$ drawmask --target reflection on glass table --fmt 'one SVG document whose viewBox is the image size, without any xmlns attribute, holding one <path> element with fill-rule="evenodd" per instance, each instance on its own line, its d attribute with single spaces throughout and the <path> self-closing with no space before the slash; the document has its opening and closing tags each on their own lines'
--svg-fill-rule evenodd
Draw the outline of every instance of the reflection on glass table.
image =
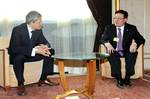
<svg viewBox="0 0 150 99">
<path fill-rule="evenodd" d="M 78 53 L 71 53 L 61 54 L 57 54 L 51 57 L 55 57 L 53 58 L 58 59 L 71 60 L 87 60 L 98 59 L 102 59 L 107 57 L 110 55 L 107 53 L 103 53 L 95 52 L 97 53 L 93 52 L 95 53 L 91 52 L 91 53 L 80 52 Z"/>
</svg>

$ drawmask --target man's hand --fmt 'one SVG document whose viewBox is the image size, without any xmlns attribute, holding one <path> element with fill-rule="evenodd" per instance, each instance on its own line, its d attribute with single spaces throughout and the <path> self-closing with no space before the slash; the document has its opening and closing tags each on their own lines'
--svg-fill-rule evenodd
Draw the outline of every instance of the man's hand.
<svg viewBox="0 0 150 99">
<path fill-rule="evenodd" d="M 47 45 L 41 44 L 35 47 L 37 50 L 37 51 L 35 52 L 44 56 L 48 56 L 52 54 L 50 53 Z"/>
<path fill-rule="evenodd" d="M 38 45 L 44 49 L 48 49 L 48 46 L 43 44 L 40 44 Z"/>
<path fill-rule="evenodd" d="M 131 53 L 133 53 L 137 51 L 137 45 L 135 41 L 136 40 L 132 40 L 132 44 L 130 45 L 130 49 L 129 49 Z"/>
<path fill-rule="evenodd" d="M 115 49 L 114 49 L 112 45 L 108 42 L 109 43 L 105 43 L 106 49 L 107 47 L 107 52 L 110 54 L 114 52 Z"/>
</svg>

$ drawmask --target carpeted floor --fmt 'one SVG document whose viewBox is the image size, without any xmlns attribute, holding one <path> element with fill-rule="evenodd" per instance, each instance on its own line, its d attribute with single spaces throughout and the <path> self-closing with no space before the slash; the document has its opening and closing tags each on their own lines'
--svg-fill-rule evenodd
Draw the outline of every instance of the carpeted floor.
<svg viewBox="0 0 150 99">
<path fill-rule="evenodd" d="M 114 79 L 108 79 L 102 80 L 100 76 L 101 75 L 97 75 L 96 84 L 95 88 L 94 99 L 150 99 L 150 83 L 142 80 L 140 79 L 136 80 L 132 80 L 133 86 L 124 88 L 125 89 L 120 89 L 116 87 L 116 83 Z M 64 92 L 61 86 L 62 85 L 56 86 L 47 86 L 39 87 L 35 84 L 31 85 L 26 86 L 26 90 L 27 90 L 28 94 L 27 96 L 23 96 L 21 97 L 16 95 L 16 88 L 13 88 L 9 91 L 5 92 L 2 87 L 1 89 L 0 87 L 0 99 L 54 99 L 55 96 Z M 85 76 L 74 76 L 72 77 L 67 77 L 68 82 L 71 88 L 75 88 L 79 87 L 83 85 L 85 80 Z M 86 99 L 88 98 L 80 94 L 75 94 L 78 95 L 79 95 L 80 99 Z M 58 80 L 59 82 L 59 78 L 53 78 L 51 79 Z"/>
</svg>

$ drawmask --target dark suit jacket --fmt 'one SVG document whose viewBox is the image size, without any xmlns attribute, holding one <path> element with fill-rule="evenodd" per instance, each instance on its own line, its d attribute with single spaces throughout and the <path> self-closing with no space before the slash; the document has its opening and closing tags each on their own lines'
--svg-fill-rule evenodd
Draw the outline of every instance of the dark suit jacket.
<svg viewBox="0 0 150 99">
<path fill-rule="evenodd" d="M 137 47 L 141 46 L 140 45 L 145 43 L 145 40 L 138 31 L 136 27 L 136 26 L 126 23 L 124 28 L 123 41 L 123 47 L 124 51 L 129 51 L 129 49 L 133 39 L 134 39 L 137 44 Z M 101 42 L 104 43 L 108 42 L 111 43 L 114 48 L 115 50 L 117 46 L 117 41 L 116 41 L 113 39 L 117 37 L 117 32 L 116 27 L 113 23 L 112 25 L 106 26 L 105 30 L 103 36 L 102 34 Z"/>
<path fill-rule="evenodd" d="M 18 54 L 26 55 L 27 56 L 31 56 L 32 48 L 37 45 L 40 44 L 47 44 L 50 48 L 50 45 L 44 36 L 42 32 L 42 30 L 36 30 L 32 32 L 32 36 L 31 40 L 29 37 L 29 33 L 27 28 L 27 24 L 25 23 L 22 24 L 18 26 L 14 27 L 12 33 L 9 46 L 8 51 L 8 52 L 12 58 L 10 59 L 13 59 L 13 55 L 14 56 Z"/>
</svg>

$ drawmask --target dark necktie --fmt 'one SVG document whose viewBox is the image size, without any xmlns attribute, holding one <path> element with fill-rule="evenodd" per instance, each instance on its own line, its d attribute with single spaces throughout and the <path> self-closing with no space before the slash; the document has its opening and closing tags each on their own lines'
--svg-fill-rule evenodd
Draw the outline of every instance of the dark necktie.
<svg viewBox="0 0 150 99">
<path fill-rule="evenodd" d="M 30 43 L 32 47 L 33 45 L 33 31 L 31 31 Z"/>
<path fill-rule="evenodd" d="M 118 52 L 122 57 L 123 55 L 122 50 L 123 52 L 122 41 L 122 37 L 121 30 L 122 29 L 118 28 L 118 37 L 119 41 L 118 39 L 118 44 L 117 48 Z"/>
<path fill-rule="evenodd" d="M 32 39 L 33 33 L 35 31 L 31 31 L 31 35 L 30 39 Z"/>
</svg>

